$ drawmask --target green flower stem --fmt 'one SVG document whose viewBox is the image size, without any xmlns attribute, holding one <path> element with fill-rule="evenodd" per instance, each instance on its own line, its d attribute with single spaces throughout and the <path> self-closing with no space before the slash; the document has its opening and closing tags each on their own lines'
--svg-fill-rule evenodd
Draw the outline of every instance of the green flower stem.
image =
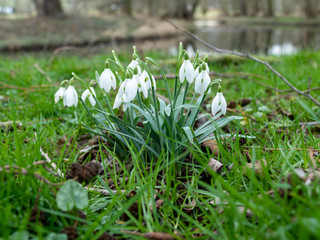
<svg viewBox="0 0 320 240">
<path fill-rule="evenodd" d="M 141 98 L 139 91 L 137 94 L 138 102 L 141 108 L 143 109 L 143 106 Z"/>
<path fill-rule="evenodd" d="M 207 92 L 204 93 L 198 108 L 197 109 L 196 115 L 194 116 L 197 116 L 198 115 L 203 103 L 205 98 L 207 94 Z M 191 122 L 190 126 L 194 126 L 195 120 L 196 122 L 196 117 L 192 120 L 192 124 Z"/>
<path fill-rule="evenodd" d="M 185 104 L 186 100 L 187 93 L 189 85 L 189 82 L 187 82 L 186 85 L 183 99 L 183 103 L 181 104 Z M 183 113 L 184 107 L 183 109 L 182 107 L 181 112 L 181 116 Z"/>
<path fill-rule="evenodd" d="M 72 71 L 72 75 L 75 76 L 73 77 L 83 83 L 87 89 L 89 89 L 90 92 L 93 97 L 96 101 L 101 111 L 104 112 L 104 109 L 96 97 L 93 93 L 90 88 L 84 80 L 73 72 Z M 111 122 L 109 118 L 105 113 L 104 116 L 110 125 L 112 126 Z M 107 103 L 110 108 L 109 111 L 111 108 L 111 113 L 114 115 L 113 111 L 107 97 L 106 96 L 107 100 Z M 85 107 L 87 110 L 87 108 L 81 98 L 80 97 L 81 101 Z M 92 118 L 94 117 L 92 116 L 91 116 Z"/>
<path fill-rule="evenodd" d="M 176 107 L 175 106 L 175 105 L 177 98 L 177 93 L 181 91 L 178 91 L 178 83 L 179 79 L 177 75 L 175 76 L 174 89 L 174 101 L 173 105 L 170 106 Z M 183 84 L 180 84 L 180 88 L 181 86 Z"/>
<path fill-rule="evenodd" d="M 110 113 L 113 115 L 114 115 L 114 112 L 109 100 L 108 95 L 109 94 L 105 94 L 105 97 L 107 105 L 108 108 Z"/>
</svg>

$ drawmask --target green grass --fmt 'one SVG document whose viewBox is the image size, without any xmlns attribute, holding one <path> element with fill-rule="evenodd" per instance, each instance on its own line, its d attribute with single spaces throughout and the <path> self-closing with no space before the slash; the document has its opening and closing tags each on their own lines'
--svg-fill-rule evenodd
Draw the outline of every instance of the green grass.
<svg viewBox="0 0 320 240">
<path fill-rule="evenodd" d="M 104 159 L 111 158 L 116 164 L 106 165 L 103 174 L 91 181 L 90 186 L 99 186 L 109 189 L 108 180 L 113 179 L 116 189 L 125 191 L 106 196 L 90 191 L 90 203 L 88 209 L 82 210 L 88 215 L 86 220 L 80 219 L 77 211 L 63 212 L 57 208 L 55 197 L 57 189 L 35 178 L 31 173 L 36 173 L 55 183 L 65 181 L 54 176 L 41 166 L 32 166 L 26 175 L 12 173 L 17 169 L 10 168 L 10 173 L 0 172 L 0 237 L 7 239 L 17 231 L 28 231 L 29 236 L 43 239 L 51 232 L 59 233 L 69 226 L 76 226 L 79 239 L 96 239 L 105 231 L 120 237 L 143 239 L 143 235 L 133 234 L 135 230 L 142 234 L 154 231 L 171 234 L 177 238 L 222 239 L 313 239 L 319 235 L 320 214 L 318 210 L 320 206 L 320 186 L 317 178 L 307 186 L 293 172 L 296 167 L 308 171 L 311 166 L 308 148 L 314 148 L 319 153 L 319 126 L 302 128 L 299 122 L 314 121 L 312 116 L 302 108 L 297 95 L 288 95 L 284 98 L 256 83 L 251 80 L 256 79 L 268 85 L 281 89 L 286 89 L 285 85 L 262 66 L 250 61 L 241 61 L 230 58 L 210 59 L 210 65 L 218 73 L 236 74 L 241 72 L 254 74 L 264 77 L 247 79 L 235 78 L 225 78 L 222 83 L 223 91 L 228 101 L 250 98 L 252 103 L 245 107 L 236 106 L 237 112 L 227 114 L 234 115 L 246 114 L 247 124 L 234 123 L 220 131 L 220 135 L 230 130 L 234 137 L 223 141 L 218 141 L 219 153 L 218 160 L 226 166 L 234 164 L 229 173 L 224 177 L 205 168 L 212 153 L 202 153 L 191 148 L 189 153 L 195 158 L 184 162 L 179 159 L 170 159 L 164 151 L 159 159 L 152 159 L 145 163 L 139 153 L 133 147 L 126 159 L 119 159 L 113 153 L 113 149 L 106 148 L 101 141 L 98 154 Z M 93 125 L 80 103 L 76 111 L 63 108 L 61 104 L 53 104 L 53 96 L 62 79 L 70 79 L 72 71 L 88 80 L 94 77 L 94 70 L 102 71 L 104 60 L 112 55 L 99 54 L 86 58 L 76 55 L 58 55 L 50 66 L 49 62 L 50 54 L 45 53 L 26 55 L 0 56 L 1 83 L 8 84 L 0 86 L 0 122 L 17 121 L 22 123 L 21 128 L 14 125 L 3 129 L 0 133 L 0 167 L 6 165 L 24 167 L 31 165 L 36 161 L 43 160 L 39 150 L 40 146 L 64 173 L 72 162 L 76 162 L 80 154 L 79 149 L 83 144 L 80 137 L 89 133 L 79 124 L 80 120 Z M 272 64 L 299 88 L 307 89 L 308 76 L 312 78 L 311 87 L 318 87 L 320 52 L 302 52 L 293 56 L 285 56 L 275 60 Z M 244 168 L 248 161 L 244 153 L 245 148 L 250 155 L 252 162 L 256 164 L 264 158 L 267 164 L 259 173 Z M 31 213 L 37 198 L 39 210 L 44 212 L 44 221 L 29 222 Z M 174 57 L 158 52 L 151 52 L 143 54 L 170 62 Z M 283 109 L 293 114 L 295 120 L 290 120 L 277 111 L 276 100 Z M 255 137 L 241 146 L 237 133 Z M 310 111 L 319 116 L 319 108 L 304 99 Z M 36 62 L 53 81 L 48 81 L 34 66 Z M 130 53 L 119 54 L 123 62 L 129 63 Z M 160 92 L 166 87 L 160 80 L 157 86 Z M 166 70 L 171 74 L 175 68 L 170 65 Z M 155 207 L 161 198 L 163 202 L 162 207 Z M 252 212 L 249 217 L 245 215 L 248 209 Z M 86 139 L 94 137 L 89 134 Z M 272 119 L 267 118 L 272 113 Z M 263 110 L 266 106 L 269 110 Z M 317 163 L 319 157 L 315 157 Z"/>
</svg>

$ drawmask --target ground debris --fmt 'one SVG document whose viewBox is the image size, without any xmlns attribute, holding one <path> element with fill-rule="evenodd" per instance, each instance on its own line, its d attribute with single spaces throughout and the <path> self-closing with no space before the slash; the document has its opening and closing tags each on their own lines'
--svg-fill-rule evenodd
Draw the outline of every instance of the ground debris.
<svg viewBox="0 0 320 240">
<path fill-rule="evenodd" d="M 176 239 L 175 237 L 167 233 L 157 232 L 148 232 L 150 233 L 145 233 L 144 236 L 145 238 L 157 240 L 172 240 Z"/>
<path fill-rule="evenodd" d="M 22 125 L 21 121 L 8 121 L 6 122 L 0 122 L 0 131 L 6 132 L 13 131 L 14 127 L 14 123 L 15 125 L 18 129 L 21 129 Z"/>
<path fill-rule="evenodd" d="M 243 107 L 251 103 L 251 99 L 246 98 L 242 98 L 244 99 L 240 99 L 237 103 L 235 100 L 230 100 L 227 105 L 227 107 L 233 109 L 234 107 L 235 109 L 237 105 L 241 105 L 239 106 Z"/>
<path fill-rule="evenodd" d="M 143 237 L 147 239 L 160 240 L 170 240 L 179 239 L 183 239 L 183 237 L 177 234 L 173 235 L 167 233 L 161 232 L 155 232 L 141 233 L 137 231 L 124 231 L 122 232 L 130 234 Z"/>
<path fill-rule="evenodd" d="M 77 163 L 72 163 L 68 171 L 67 172 L 66 179 L 73 179 L 81 183 L 84 182 L 88 183 L 89 182 L 96 176 L 101 172 L 102 168 L 101 164 L 95 161 L 90 161 L 92 162 L 87 162 L 86 164 L 82 165 L 80 163 L 76 162 Z"/>
<path fill-rule="evenodd" d="M 244 174 L 247 175 L 248 175 L 248 171 L 249 169 L 253 169 L 256 175 L 262 177 L 263 177 L 263 172 L 265 167 L 266 169 L 267 163 L 265 159 L 261 159 L 263 160 L 257 160 L 256 162 L 246 163 L 246 165 L 244 167 Z M 254 166 L 254 170 L 253 168 Z"/>
<path fill-rule="evenodd" d="M 72 240 L 77 239 L 78 235 L 76 228 L 72 226 L 68 226 L 70 227 L 65 227 L 61 232 L 61 233 L 65 233 L 67 235 L 68 239 L 68 240 Z"/>
<path fill-rule="evenodd" d="M 99 240 L 116 240 L 116 237 L 115 237 L 109 233 L 108 232 L 104 232 L 98 239 Z"/>
<path fill-rule="evenodd" d="M 201 144 L 205 147 L 208 147 L 210 150 L 212 154 L 213 152 L 214 156 L 218 157 L 219 155 L 219 147 L 216 140 L 212 139 L 210 139 L 205 141 Z"/>
<path fill-rule="evenodd" d="M 220 174 L 223 168 L 223 164 L 217 160 L 213 158 L 211 158 L 208 163 L 208 167 L 214 171 L 215 172 Z"/>
</svg>

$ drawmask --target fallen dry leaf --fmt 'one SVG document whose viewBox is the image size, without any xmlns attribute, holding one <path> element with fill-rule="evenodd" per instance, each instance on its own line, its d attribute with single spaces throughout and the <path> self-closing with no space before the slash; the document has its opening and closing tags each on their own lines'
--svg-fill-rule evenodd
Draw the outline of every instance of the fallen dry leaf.
<svg viewBox="0 0 320 240">
<path fill-rule="evenodd" d="M 263 170 L 267 165 L 267 163 L 265 159 L 261 159 L 263 160 L 257 160 L 256 162 L 252 163 L 247 163 L 244 167 L 244 174 L 247 175 L 248 173 L 248 169 L 253 169 L 254 166 L 254 170 L 255 174 L 261 177 L 263 176 Z"/>
<path fill-rule="evenodd" d="M 208 166 L 211 169 L 215 172 L 220 173 L 221 173 L 221 172 L 223 168 L 223 164 L 220 162 L 213 158 L 212 157 L 209 161 Z"/>
<path fill-rule="evenodd" d="M 205 141 L 202 143 L 204 145 L 202 146 L 209 147 L 210 151 L 214 154 L 214 156 L 218 157 L 219 153 L 219 148 L 216 140 L 212 139 Z"/>
</svg>

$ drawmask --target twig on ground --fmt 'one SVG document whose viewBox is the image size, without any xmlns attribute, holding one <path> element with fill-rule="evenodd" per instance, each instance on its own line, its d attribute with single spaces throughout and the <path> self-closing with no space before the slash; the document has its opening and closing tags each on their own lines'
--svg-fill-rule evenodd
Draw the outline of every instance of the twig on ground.
<svg viewBox="0 0 320 240">
<path fill-rule="evenodd" d="M 41 147 L 40 148 L 40 152 L 43 157 L 44 157 L 46 162 L 50 164 L 53 169 L 57 171 L 57 175 L 61 178 L 64 178 L 64 174 L 57 166 L 49 157 L 48 154 L 43 151 Z"/>
<path fill-rule="evenodd" d="M 51 57 L 50 58 L 49 63 L 49 67 L 51 66 L 54 59 L 55 59 L 56 55 L 63 51 L 73 51 L 77 52 L 81 55 L 87 58 L 88 58 L 88 56 L 85 52 L 81 50 L 82 49 L 74 46 L 61 46 L 63 47 L 56 48 L 53 53 Z"/>
<path fill-rule="evenodd" d="M 28 169 L 33 165 L 26 167 L 28 168 L 21 168 L 17 166 L 15 166 L 5 165 L 4 167 L 0 167 L 0 172 L 4 172 L 18 174 L 26 175 L 31 174 L 36 178 L 52 186 L 59 186 L 65 183 L 54 183 L 50 181 L 41 175 L 36 173 L 32 172 L 29 173 L 27 169 Z M 19 171 L 11 171 L 12 167 L 13 169 L 17 169 Z"/>
<path fill-rule="evenodd" d="M 124 193 L 128 191 L 124 190 L 110 190 L 110 191 L 106 189 L 102 189 L 96 188 L 85 187 L 87 190 L 96 192 L 100 193 L 105 196 L 110 196 L 114 194 L 120 193 Z M 129 197 L 129 192 L 128 195 Z"/>
<path fill-rule="evenodd" d="M 320 102 L 312 96 L 311 96 L 308 88 L 307 92 L 298 89 L 294 86 L 281 74 L 276 70 L 266 61 L 264 61 L 248 54 L 239 52 L 238 51 L 234 51 L 223 49 L 218 48 L 212 45 L 186 30 L 167 20 L 167 22 L 173 26 L 177 29 L 183 32 L 191 37 L 201 43 L 205 46 L 213 50 L 218 53 L 228 54 L 238 56 L 244 58 L 250 59 L 254 61 L 263 65 L 271 71 L 287 85 L 295 92 L 309 99 L 317 105 L 320 106 Z"/>
<path fill-rule="evenodd" d="M 35 65 L 34 63 L 34 66 L 39 72 L 45 76 L 48 81 L 48 82 L 52 82 L 51 78 L 50 78 L 46 72 L 36 63 Z"/>
</svg>

